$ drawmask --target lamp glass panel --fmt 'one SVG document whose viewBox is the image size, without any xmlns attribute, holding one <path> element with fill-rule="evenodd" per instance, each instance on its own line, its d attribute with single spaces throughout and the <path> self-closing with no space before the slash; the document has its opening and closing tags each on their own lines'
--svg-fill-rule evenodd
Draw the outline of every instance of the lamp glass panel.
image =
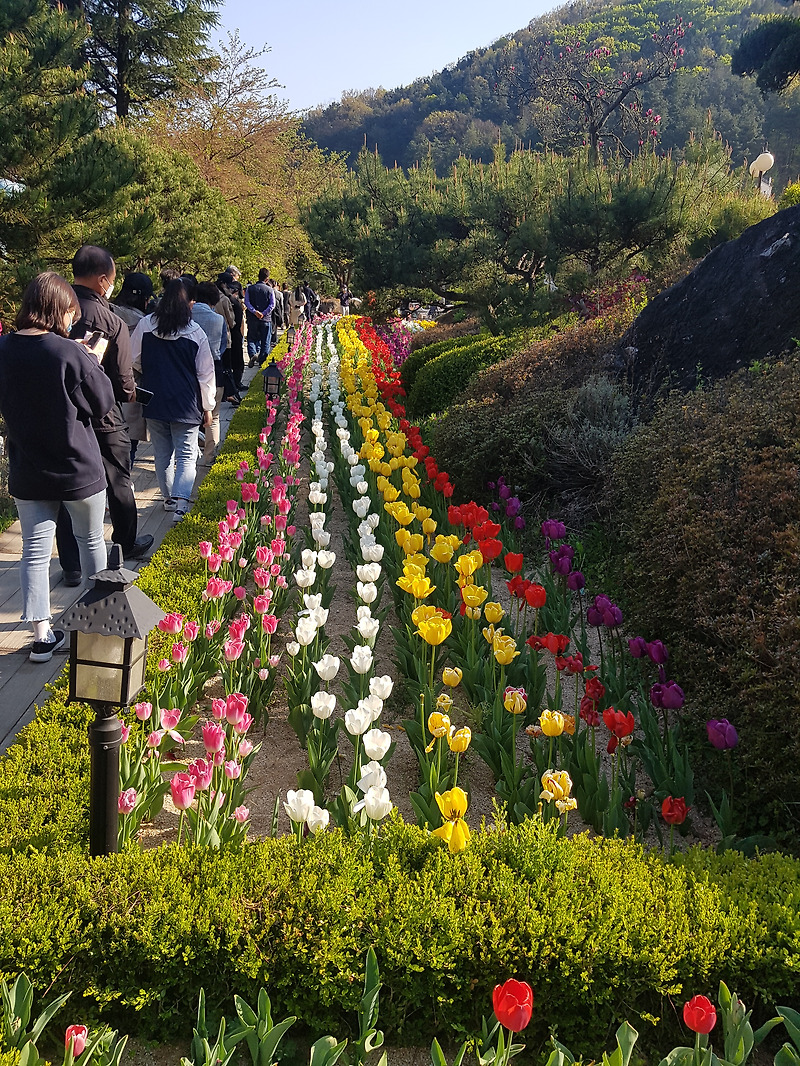
<svg viewBox="0 0 800 1066">
<path fill-rule="evenodd" d="M 131 656 L 132 660 L 129 668 L 126 697 L 124 703 L 128 702 L 143 688 L 145 680 L 146 660 L 146 640 L 132 640 Z"/>
<path fill-rule="evenodd" d="M 85 664 L 78 662 L 75 666 L 75 697 L 79 700 L 83 699 L 118 704 L 122 703 L 122 684 L 125 671 L 122 667 L 115 666 L 101 667 Z"/>
<path fill-rule="evenodd" d="M 119 665 L 123 665 L 125 650 L 125 638 L 113 635 L 78 632 L 77 657 L 84 660 Z"/>
</svg>

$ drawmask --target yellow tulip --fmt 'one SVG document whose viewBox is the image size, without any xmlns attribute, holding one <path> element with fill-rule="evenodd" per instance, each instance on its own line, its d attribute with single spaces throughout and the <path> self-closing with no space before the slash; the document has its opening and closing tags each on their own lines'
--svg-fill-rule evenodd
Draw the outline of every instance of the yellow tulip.
<svg viewBox="0 0 800 1066">
<path fill-rule="evenodd" d="M 406 494 L 411 498 L 415 500 L 419 498 L 421 494 L 421 490 L 418 483 L 406 485 Z"/>
<path fill-rule="evenodd" d="M 406 528 L 402 527 L 396 530 L 395 535 L 396 542 L 401 549 L 404 549 L 406 543 L 411 535 L 409 531 Z"/>
<path fill-rule="evenodd" d="M 383 489 L 382 494 L 386 503 L 393 503 L 400 497 L 400 490 L 390 483 L 387 483 L 386 487 Z"/>
<path fill-rule="evenodd" d="M 412 595 L 416 600 L 425 599 L 435 590 L 436 586 L 432 585 L 429 578 L 425 575 L 421 576 L 413 574 L 403 576 L 395 583 L 404 591 Z"/>
<path fill-rule="evenodd" d="M 575 719 L 574 715 L 564 714 L 564 732 L 568 735 L 572 736 L 575 732 Z"/>
<path fill-rule="evenodd" d="M 542 712 L 539 720 L 541 728 L 544 734 L 549 737 L 559 737 L 564 731 L 565 724 L 563 713 L 547 709 Z"/>
<path fill-rule="evenodd" d="M 419 553 L 424 545 L 424 539 L 422 534 L 417 533 L 415 534 L 410 534 L 403 546 L 404 553 L 413 554 Z"/>
<path fill-rule="evenodd" d="M 422 522 L 426 519 L 430 518 L 432 513 L 431 508 L 425 507 L 420 505 L 415 502 L 412 506 L 412 510 L 419 521 Z"/>
<path fill-rule="evenodd" d="M 430 646 L 439 646 L 452 633 L 452 623 L 450 619 L 446 619 L 438 613 L 434 616 L 419 623 L 417 632 Z"/>
<path fill-rule="evenodd" d="M 527 703 L 525 698 L 521 692 L 517 689 L 508 689 L 504 699 L 504 706 L 506 710 L 513 714 L 523 714 L 527 707 Z"/>
<path fill-rule="evenodd" d="M 451 853 L 456 853 L 466 848 L 470 838 L 469 828 L 463 819 L 467 809 L 467 798 L 462 789 L 457 786 L 442 794 L 436 793 L 435 797 L 445 824 L 441 828 L 434 830 L 432 834 L 447 842 Z"/>
<path fill-rule="evenodd" d="M 445 692 L 441 692 L 437 698 L 436 705 L 438 711 L 447 714 L 453 706 L 453 699 Z"/>
<path fill-rule="evenodd" d="M 483 636 L 489 645 L 493 645 L 496 638 L 504 633 L 502 629 L 495 629 L 495 625 L 490 625 L 482 630 Z"/>
<path fill-rule="evenodd" d="M 411 618 L 415 626 L 419 626 L 421 622 L 428 620 L 438 613 L 437 609 L 433 605 L 421 604 L 416 607 L 412 613 Z"/>
<path fill-rule="evenodd" d="M 563 770 L 558 771 L 548 770 L 541 777 L 542 789 L 540 796 L 540 800 L 554 801 L 558 810 L 562 814 L 577 808 L 577 803 L 574 798 L 569 797 L 572 786 L 572 781 L 567 771 Z"/>
<path fill-rule="evenodd" d="M 495 636 L 493 644 L 494 655 L 497 662 L 502 665 L 508 665 L 521 653 L 517 650 L 516 641 L 512 637 L 505 635 Z"/>
<path fill-rule="evenodd" d="M 453 564 L 457 571 L 462 577 L 469 578 L 483 565 L 483 558 L 479 550 L 475 550 L 458 557 Z"/>
<path fill-rule="evenodd" d="M 467 607 L 475 608 L 480 607 L 487 598 L 488 594 L 487 589 L 482 586 L 472 584 L 462 587 L 462 599 Z"/>
<path fill-rule="evenodd" d="M 448 542 L 447 538 L 437 537 L 436 540 L 430 550 L 431 557 L 438 563 L 446 563 L 451 560 L 454 552 L 452 547 Z"/>
<path fill-rule="evenodd" d="M 451 722 L 447 714 L 434 711 L 428 716 L 428 731 L 436 738 L 441 738 L 449 734 Z"/>
<path fill-rule="evenodd" d="M 484 614 L 486 621 L 492 624 L 496 624 L 501 621 L 504 616 L 504 610 L 500 604 L 493 601 L 489 601 L 484 606 Z"/>
<path fill-rule="evenodd" d="M 465 607 L 465 616 L 472 620 L 480 620 L 482 615 L 482 611 L 480 607 L 475 608 L 469 607 Z"/>
<path fill-rule="evenodd" d="M 459 754 L 465 752 L 469 746 L 471 741 L 471 730 L 467 727 L 462 727 L 458 729 L 452 729 L 447 738 L 449 747 L 452 752 Z"/>
<path fill-rule="evenodd" d="M 437 528 L 437 522 L 431 518 L 426 518 L 422 520 L 422 531 L 426 536 L 430 536 L 434 534 Z"/>
<path fill-rule="evenodd" d="M 445 667 L 442 676 L 443 683 L 449 687 L 454 688 L 462 681 L 463 673 L 461 669 L 457 667 Z"/>
<path fill-rule="evenodd" d="M 428 557 L 419 552 L 414 554 L 409 554 L 404 560 L 403 566 L 404 570 L 412 566 L 416 567 L 420 573 L 424 573 L 428 563 Z"/>
</svg>

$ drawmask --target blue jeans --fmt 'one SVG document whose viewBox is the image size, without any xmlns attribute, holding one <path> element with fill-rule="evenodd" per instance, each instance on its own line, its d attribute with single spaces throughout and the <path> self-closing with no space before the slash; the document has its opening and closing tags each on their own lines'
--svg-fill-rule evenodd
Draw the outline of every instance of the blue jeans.
<svg viewBox="0 0 800 1066">
<path fill-rule="evenodd" d="M 188 504 L 195 481 L 198 455 L 198 425 L 180 422 L 169 422 L 153 419 L 146 419 L 154 452 L 155 472 L 162 495 L 165 500 L 172 498 L 177 500 L 179 510 L 188 510 Z"/>
<path fill-rule="evenodd" d="M 34 622 L 50 620 L 50 593 L 49 570 L 58 513 L 61 501 L 31 501 L 14 498 L 22 529 L 23 547 L 20 576 L 23 599 L 23 621 Z M 104 537 L 104 515 L 107 493 L 103 490 L 83 500 L 64 501 L 63 505 L 69 514 L 79 550 L 82 573 L 85 581 L 107 567 L 107 553 Z"/>
<path fill-rule="evenodd" d="M 251 360 L 255 358 L 261 365 L 269 354 L 271 350 L 271 339 L 272 325 L 271 318 L 266 318 L 259 321 L 257 334 L 253 337 L 252 332 L 249 328 L 247 344 L 248 355 Z"/>
</svg>

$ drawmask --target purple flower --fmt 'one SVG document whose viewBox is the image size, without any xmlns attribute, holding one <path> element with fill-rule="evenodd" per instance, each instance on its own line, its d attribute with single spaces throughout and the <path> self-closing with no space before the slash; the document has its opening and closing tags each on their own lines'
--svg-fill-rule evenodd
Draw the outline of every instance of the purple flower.
<svg viewBox="0 0 800 1066">
<path fill-rule="evenodd" d="M 668 650 L 661 640 L 656 640 L 646 644 L 646 652 L 651 661 L 656 665 L 661 665 L 665 664 L 669 657 Z"/>
<path fill-rule="evenodd" d="M 602 613 L 592 604 L 587 609 L 587 622 L 590 626 L 597 627 L 601 626 L 603 623 Z"/>
<path fill-rule="evenodd" d="M 643 657 L 647 652 L 648 645 L 642 636 L 638 636 L 628 640 L 629 651 L 632 656 L 638 659 Z"/>
<path fill-rule="evenodd" d="M 513 521 L 513 526 L 515 530 L 520 531 L 524 530 L 526 526 L 526 522 L 524 518 L 518 515 Z"/>
<path fill-rule="evenodd" d="M 739 739 L 737 731 L 733 725 L 726 719 L 713 719 L 707 722 L 707 728 L 708 738 L 711 744 L 718 750 L 729 750 L 737 746 Z"/>
<path fill-rule="evenodd" d="M 492 511 L 495 512 L 499 511 L 500 507 L 500 505 L 496 502 L 492 502 L 491 507 Z"/>
<path fill-rule="evenodd" d="M 570 573 L 572 566 L 572 560 L 574 556 L 574 548 L 568 545 L 562 545 L 556 550 L 549 551 L 549 556 L 554 573 L 565 576 Z"/>
<path fill-rule="evenodd" d="M 507 485 L 503 484 L 498 484 L 498 494 L 502 500 L 508 500 L 512 494 L 512 490 Z"/>
<path fill-rule="evenodd" d="M 493 492 L 496 488 L 496 483 L 491 481 L 487 483 L 487 488 Z"/>
<path fill-rule="evenodd" d="M 685 696 L 683 690 L 675 681 L 669 680 L 662 683 L 660 682 L 652 686 L 650 693 L 651 702 L 654 707 L 673 710 L 677 710 L 681 708 L 685 701 Z"/>
<path fill-rule="evenodd" d="M 506 518 L 515 518 L 520 512 L 522 507 L 521 502 L 518 497 L 511 497 L 506 504 Z"/>
<path fill-rule="evenodd" d="M 563 540 L 566 536 L 566 528 L 564 523 L 554 520 L 548 519 L 543 522 L 541 528 L 543 537 L 547 540 Z"/>
<path fill-rule="evenodd" d="M 623 621 L 623 616 L 620 608 L 616 604 L 612 604 L 603 611 L 603 624 L 608 628 L 614 628 L 620 626 Z"/>
<path fill-rule="evenodd" d="M 586 583 L 585 578 L 582 572 L 577 570 L 568 574 L 566 582 L 568 588 L 572 591 L 580 591 L 585 587 Z"/>
</svg>

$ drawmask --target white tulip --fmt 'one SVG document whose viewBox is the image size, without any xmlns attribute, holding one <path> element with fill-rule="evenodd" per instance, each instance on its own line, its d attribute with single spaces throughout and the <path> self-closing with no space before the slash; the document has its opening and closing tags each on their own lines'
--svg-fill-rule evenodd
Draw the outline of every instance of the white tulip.
<svg viewBox="0 0 800 1066">
<path fill-rule="evenodd" d="M 325 525 L 326 517 L 325 512 L 312 512 L 309 516 L 309 521 L 312 528 L 320 528 Z"/>
<path fill-rule="evenodd" d="M 317 553 L 309 549 L 304 549 L 301 554 L 302 567 L 307 570 L 312 570 L 315 566 L 317 557 Z"/>
<path fill-rule="evenodd" d="M 379 821 L 388 815 L 391 810 L 393 805 L 390 799 L 388 790 L 385 788 L 371 787 L 365 795 L 364 804 L 364 808 L 369 818 L 374 821 Z"/>
<path fill-rule="evenodd" d="M 370 759 L 375 760 L 380 760 L 385 756 L 391 744 L 391 737 L 387 732 L 376 729 L 371 729 L 363 736 L 364 750 Z"/>
<path fill-rule="evenodd" d="M 300 569 L 295 572 L 295 580 L 299 588 L 309 588 L 315 583 L 316 577 L 316 571 L 312 569 Z"/>
<path fill-rule="evenodd" d="M 359 620 L 355 628 L 364 641 L 373 648 L 379 629 L 379 621 L 371 616 L 368 618 L 363 618 Z"/>
<path fill-rule="evenodd" d="M 312 536 L 315 543 L 320 547 L 325 548 L 330 544 L 331 534 L 320 528 L 312 529 Z"/>
<path fill-rule="evenodd" d="M 372 649 L 366 645 L 359 645 L 354 648 L 350 661 L 352 667 L 355 672 L 361 675 L 367 674 L 372 667 L 373 661 L 373 656 Z"/>
<path fill-rule="evenodd" d="M 363 582 L 377 582 L 381 574 L 381 566 L 376 563 L 370 563 L 357 566 L 356 572 L 359 580 Z"/>
<path fill-rule="evenodd" d="M 313 505 L 324 505 L 328 500 L 327 494 L 321 491 L 309 492 L 309 502 Z"/>
<path fill-rule="evenodd" d="M 357 482 L 355 486 L 356 490 L 359 494 L 363 496 L 368 492 L 369 486 L 366 481 L 361 480 Z"/>
<path fill-rule="evenodd" d="M 361 777 L 358 782 L 358 787 L 364 794 L 372 787 L 384 788 L 387 782 L 386 773 L 380 762 L 372 761 L 362 766 Z"/>
<path fill-rule="evenodd" d="M 370 497 L 362 496 L 352 502 L 352 509 L 359 518 L 364 519 L 370 510 L 371 504 Z"/>
<path fill-rule="evenodd" d="M 366 540 L 371 544 L 377 542 L 373 532 L 373 528 L 367 520 L 362 520 L 357 528 L 357 530 L 360 541 L 364 541 Z"/>
<path fill-rule="evenodd" d="M 392 678 L 388 675 L 376 677 L 371 677 L 369 684 L 369 689 L 371 694 L 377 696 L 382 700 L 388 699 L 392 693 L 393 685 Z"/>
<path fill-rule="evenodd" d="M 370 712 L 372 722 L 374 722 L 380 717 L 383 707 L 383 700 L 378 696 L 374 694 L 370 694 L 369 696 L 359 701 L 359 706 L 362 706 Z"/>
<path fill-rule="evenodd" d="M 346 730 L 353 736 L 358 736 L 366 732 L 369 728 L 371 724 L 371 717 L 368 711 L 360 707 L 348 709 L 345 714 L 344 718 Z"/>
<path fill-rule="evenodd" d="M 292 821 L 299 823 L 306 822 L 314 806 L 314 796 L 312 791 L 308 790 L 300 790 L 296 791 L 290 790 L 287 793 L 287 799 L 284 803 L 284 807 L 287 814 Z"/>
<path fill-rule="evenodd" d="M 375 513 L 370 513 L 366 520 L 371 529 L 377 528 L 380 522 L 380 516 Z"/>
<path fill-rule="evenodd" d="M 314 806 L 311 811 L 306 820 L 310 832 L 316 834 L 325 830 L 329 826 L 330 815 L 328 810 L 320 807 Z"/>
<path fill-rule="evenodd" d="M 317 627 L 316 622 L 313 617 L 304 616 L 298 619 L 295 631 L 295 635 L 298 643 L 302 646 L 308 646 L 313 642 L 317 634 Z"/>
<path fill-rule="evenodd" d="M 340 668 L 340 658 L 326 653 L 318 662 L 312 663 L 322 681 L 329 682 L 335 678 Z"/>
<path fill-rule="evenodd" d="M 308 612 L 313 612 L 322 605 L 322 594 L 309 594 L 307 593 L 303 595 L 304 605 Z"/>
<path fill-rule="evenodd" d="M 370 607 L 366 605 L 362 605 L 357 608 L 357 616 L 358 622 L 365 618 L 372 618 Z"/>
<path fill-rule="evenodd" d="M 375 562 L 379 562 L 382 560 L 384 553 L 384 549 L 382 545 L 376 543 L 371 545 L 365 546 L 362 540 L 361 553 L 365 561 Z"/>
<path fill-rule="evenodd" d="M 346 424 L 346 420 L 341 416 L 337 416 L 336 422 L 339 427 L 336 431 L 337 437 L 341 440 L 349 440 L 350 432 L 344 427 Z"/>
<path fill-rule="evenodd" d="M 336 695 L 320 691 L 312 695 L 311 700 L 311 708 L 315 717 L 324 720 L 330 718 L 335 708 L 336 702 Z"/>
<path fill-rule="evenodd" d="M 358 462 L 359 457 L 357 452 L 351 450 L 351 454 L 348 457 L 348 462 L 351 467 L 356 466 Z"/>
<path fill-rule="evenodd" d="M 294 641 L 289 641 L 286 646 L 286 650 L 289 655 L 293 657 L 300 653 L 300 644 Z"/>
<path fill-rule="evenodd" d="M 373 603 L 377 597 L 378 592 L 377 587 L 374 583 L 370 582 L 365 583 L 358 580 L 356 588 L 358 596 L 367 604 Z"/>
<path fill-rule="evenodd" d="M 336 560 L 336 555 L 334 552 L 330 552 L 323 549 L 318 552 L 317 558 L 317 562 L 320 567 L 325 570 L 330 569 L 334 564 Z"/>
</svg>

